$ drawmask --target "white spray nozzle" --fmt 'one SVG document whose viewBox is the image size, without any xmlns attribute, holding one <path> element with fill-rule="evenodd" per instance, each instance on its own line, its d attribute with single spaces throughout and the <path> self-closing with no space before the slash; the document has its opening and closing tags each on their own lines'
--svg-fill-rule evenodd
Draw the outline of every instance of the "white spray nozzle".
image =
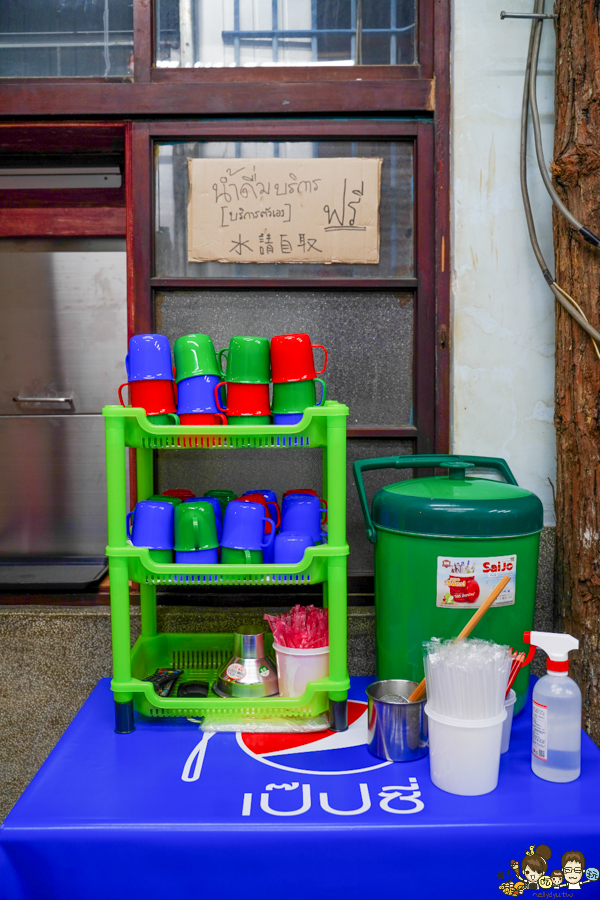
<svg viewBox="0 0 600 900">
<path fill-rule="evenodd" d="M 579 640 L 568 634 L 549 633 L 532 631 L 524 633 L 524 641 L 545 651 L 548 657 L 547 667 L 549 671 L 562 672 L 566 673 L 568 670 L 568 653 L 579 648 Z M 551 663 L 557 663 L 562 665 L 556 667 Z"/>
</svg>

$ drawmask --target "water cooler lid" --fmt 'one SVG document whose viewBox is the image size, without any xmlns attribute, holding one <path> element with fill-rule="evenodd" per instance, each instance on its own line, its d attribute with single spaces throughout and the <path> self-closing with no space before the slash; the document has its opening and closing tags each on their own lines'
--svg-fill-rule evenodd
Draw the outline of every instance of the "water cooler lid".
<svg viewBox="0 0 600 900">
<path fill-rule="evenodd" d="M 372 517 L 376 526 L 393 531 L 420 535 L 447 536 L 462 538 L 493 538 L 532 534 L 541 531 L 543 524 L 543 505 L 536 495 L 520 487 L 484 478 L 466 477 L 459 479 L 441 476 L 406 480 L 386 486 L 377 492 L 373 500 Z"/>
</svg>

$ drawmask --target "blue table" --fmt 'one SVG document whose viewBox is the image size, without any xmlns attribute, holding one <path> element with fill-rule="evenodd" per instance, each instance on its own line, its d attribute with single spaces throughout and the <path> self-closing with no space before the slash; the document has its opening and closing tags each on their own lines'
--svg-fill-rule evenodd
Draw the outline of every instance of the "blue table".
<svg viewBox="0 0 600 900">
<path fill-rule="evenodd" d="M 546 844 L 553 850 L 548 870 L 559 868 L 562 854 L 569 849 L 583 852 L 586 866 L 600 868 L 600 750 L 583 735 L 581 779 L 565 786 L 539 781 L 530 770 L 530 704 L 514 722 L 511 749 L 502 759 L 498 790 L 479 798 L 458 797 L 441 792 L 430 782 L 428 757 L 411 764 L 388 764 L 370 756 L 365 746 L 365 686 L 372 679 L 353 678 L 350 728 L 347 733 L 306 736 L 239 736 L 223 733 L 204 738 L 197 725 L 186 721 L 138 722 L 134 733 L 120 736 L 113 733 L 113 706 L 108 679 L 100 682 L 0 829 L 0 900 L 178 900 L 182 898 L 315 900 L 384 897 L 503 898 L 499 883 L 516 878 L 509 865 L 513 859 L 521 863 L 531 845 Z M 526 894 L 539 897 L 582 896 L 564 888 Z M 600 880 L 581 885 L 585 897 L 600 897 Z"/>
</svg>

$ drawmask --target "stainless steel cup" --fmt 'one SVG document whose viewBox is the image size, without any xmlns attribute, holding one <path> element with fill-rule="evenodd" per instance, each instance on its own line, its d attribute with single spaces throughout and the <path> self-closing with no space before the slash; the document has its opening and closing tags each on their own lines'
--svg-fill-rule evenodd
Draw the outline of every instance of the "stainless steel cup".
<svg viewBox="0 0 600 900">
<path fill-rule="evenodd" d="M 392 699 L 400 697 L 408 698 L 416 686 L 416 682 L 395 679 L 376 682 L 368 686 L 366 690 L 368 698 L 368 749 L 375 757 L 396 762 L 412 761 L 425 756 L 428 751 L 428 723 L 424 709 L 426 698 L 418 702 L 406 703 Z"/>
<path fill-rule="evenodd" d="M 259 633 L 251 629 L 240 629 L 234 636 L 234 652 L 227 664 L 220 670 L 217 681 L 213 687 L 214 692 L 222 697 L 230 697 L 255 699 L 260 697 L 275 696 L 278 692 L 278 681 L 275 664 L 265 655 L 264 642 L 264 633 Z"/>
</svg>

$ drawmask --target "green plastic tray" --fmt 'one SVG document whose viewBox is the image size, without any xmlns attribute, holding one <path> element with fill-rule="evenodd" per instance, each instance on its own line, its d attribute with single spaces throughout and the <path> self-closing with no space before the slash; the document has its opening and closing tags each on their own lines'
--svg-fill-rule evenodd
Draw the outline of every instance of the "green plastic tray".
<svg viewBox="0 0 600 900">
<path fill-rule="evenodd" d="M 349 555 L 349 546 L 337 547 L 322 545 L 307 548 L 303 558 L 299 563 L 292 565 L 257 564 L 253 565 L 193 565 L 157 563 L 153 561 L 147 548 L 134 546 L 129 543 L 127 548 L 107 547 L 106 551 L 108 556 L 129 558 L 129 579 L 140 584 L 181 586 L 198 585 L 300 585 L 321 583 L 327 579 L 328 562 L 330 558 Z"/>
<path fill-rule="evenodd" d="M 350 681 L 336 682 L 329 678 L 309 683 L 303 696 L 297 698 L 275 697 L 250 700 L 230 699 L 225 700 L 210 691 L 207 698 L 160 697 L 155 693 L 153 684 L 142 680 L 160 667 L 182 668 L 184 672 L 178 683 L 194 680 L 206 681 L 213 685 L 220 667 L 227 662 L 233 651 L 233 634 L 190 634 L 162 633 L 152 637 L 139 637 L 131 652 L 132 679 L 125 683 L 112 683 L 113 690 L 133 693 L 135 709 L 143 715 L 154 718 L 171 717 L 196 717 L 208 714 L 225 715 L 237 713 L 245 717 L 285 716 L 312 717 L 328 710 L 328 692 L 348 689 Z M 267 652 L 272 655 L 272 635 L 266 635 Z"/>
<path fill-rule="evenodd" d="M 327 445 L 326 420 L 329 416 L 348 415 L 348 407 L 335 401 L 327 401 L 323 406 L 307 408 L 300 423 L 290 426 L 271 425 L 249 426 L 193 426 L 155 425 L 149 421 L 143 409 L 114 405 L 103 407 L 104 417 L 121 417 L 125 419 L 125 444 L 129 447 L 143 449 L 250 449 L 320 448 Z"/>
</svg>

